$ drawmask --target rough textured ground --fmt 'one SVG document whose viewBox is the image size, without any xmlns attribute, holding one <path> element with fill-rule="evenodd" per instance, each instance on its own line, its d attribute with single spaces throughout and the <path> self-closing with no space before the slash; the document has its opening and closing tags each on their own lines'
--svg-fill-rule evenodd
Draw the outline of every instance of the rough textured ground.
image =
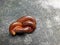
<svg viewBox="0 0 60 45">
<path fill-rule="evenodd" d="M 0 0 L 0 45 L 60 45 L 60 1 L 58 0 Z M 18 36 L 12 37 L 9 33 L 9 29 L 8 29 L 10 24 L 14 21 L 22 16 L 25 16 L 23 15 L 27 15 L 34 16 L 36 18 L 37 22 L 37 27 L 35 31 L 33 32 L 35 33 Z"/>
</svg>

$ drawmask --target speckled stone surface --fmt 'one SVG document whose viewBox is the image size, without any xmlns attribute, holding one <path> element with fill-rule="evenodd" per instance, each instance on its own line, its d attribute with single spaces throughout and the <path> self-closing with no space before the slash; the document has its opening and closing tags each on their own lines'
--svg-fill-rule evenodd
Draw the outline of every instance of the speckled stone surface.
<svg viewBox="0 0 60 45">
<path fill-rule="evenodd" d="M 60 45 L 60 1 L 58 0 L 0 0 L 0 45 Z M 37 22 L 37 27 L 35 31 L 33 33 L 29 34 L 22 35 L 13 37 L 9 34 L 9 25 L 13 22 L 19 18 L 23 16 L 24 16 L 27 15 L 34 16 L 36 18 Z"/>
</svg>

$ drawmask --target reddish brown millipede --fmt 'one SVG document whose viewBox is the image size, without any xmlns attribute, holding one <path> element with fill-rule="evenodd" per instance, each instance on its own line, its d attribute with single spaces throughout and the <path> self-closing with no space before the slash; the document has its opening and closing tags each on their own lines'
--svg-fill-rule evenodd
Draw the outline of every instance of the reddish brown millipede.
<svg viewBox="0 0 60 45">
<path fill-rule="evenodd" d="M 11 24 L 10 24 L 9 28 L 9 32 L 13 35 L 16 35 L 16 33 L 21 33 L 19 32 L 26 33 L 30 33 L 34 31 L 36 27 L 36 19 L 34 17 L 30 16 L 24 16 L 20 18 L 16 21 Z"/>
</svg>

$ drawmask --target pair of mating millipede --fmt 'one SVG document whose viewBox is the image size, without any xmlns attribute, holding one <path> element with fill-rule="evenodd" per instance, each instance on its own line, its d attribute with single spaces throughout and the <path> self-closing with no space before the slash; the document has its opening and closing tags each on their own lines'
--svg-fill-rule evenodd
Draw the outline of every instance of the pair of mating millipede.
<svg viewBox="0 0 60 45">
<path fill-rule="evenodd" d="M 15 35 L 17 34 L 15 33 L 31 33 L 35 30 L 36 26 L 36 19 L 34 17 L 28 16 L 24 16 L 20 18 L 16 21 L 11 24 L 10 23 L 9 30 L 10 34 Z"/>
</svg>

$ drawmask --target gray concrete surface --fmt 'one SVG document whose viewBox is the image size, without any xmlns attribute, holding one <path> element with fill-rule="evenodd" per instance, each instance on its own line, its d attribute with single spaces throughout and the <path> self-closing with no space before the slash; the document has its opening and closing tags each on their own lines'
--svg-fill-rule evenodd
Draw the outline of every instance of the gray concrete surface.
<svg viewBox="0 0 60 45">
<path fill-rule="evenodd" d="M 0 0 L 0 45 L 60 45 L 60 1 L 58 0 Z M 37 22 L 37 27 L 35 31 L 31 34 L 29 34 L 18 36 L 12 37 L 9 33 L 9 29 L 8 29 L 10 24 L 14 21 L 22 16 L 25 16 L 23 15 L 27 15 L 34 16 L 36 18 Z"/>
</svg>

